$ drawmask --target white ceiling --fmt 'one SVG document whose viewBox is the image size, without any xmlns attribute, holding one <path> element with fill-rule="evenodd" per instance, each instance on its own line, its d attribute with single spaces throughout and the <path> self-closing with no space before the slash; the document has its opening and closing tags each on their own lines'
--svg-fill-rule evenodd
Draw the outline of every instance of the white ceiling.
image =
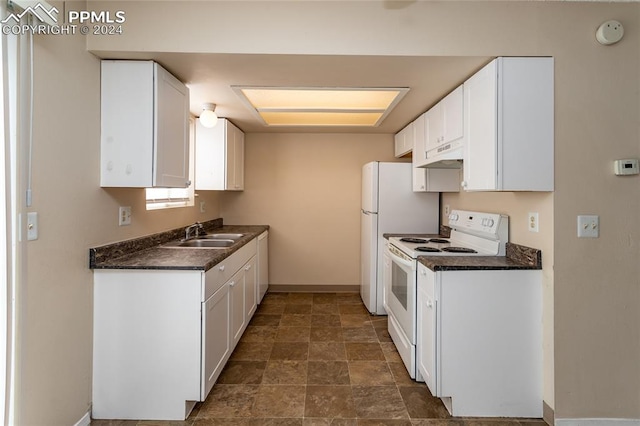
<svg viewBox="0 0 640 426">
<path fill-rule="evenodd" d="M 489 61 L 492 57 L 421 57 L 385 56 L 281 55 L 162 53 L 126 53 L 118 52 L 117 56 L 106 52 L 92 52 L 102 58 L 117 59 L 154 59 L 189 86 L 191 114 L 200 115 L 202 103 L 211 102 L 217 104 L 216 112 L 219 116 L 228 118 L 245 132 L 346 132 L 369 133 L 395 133 L 426 110 Z M 314 127 L 297 128 L 285 127 L 267 127 L 257 119 L 232 89 L 234 85 L 252 86 L 387 87 L 407 87 L 411 89 L 378 128 Z"/>
</svg>

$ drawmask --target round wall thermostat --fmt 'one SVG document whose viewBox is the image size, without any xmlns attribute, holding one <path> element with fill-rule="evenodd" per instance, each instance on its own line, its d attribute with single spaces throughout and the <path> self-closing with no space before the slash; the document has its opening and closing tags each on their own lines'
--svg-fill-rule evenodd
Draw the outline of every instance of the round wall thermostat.
<svg viewBox="0 0 640 426">
<path fill-rule="evenodd" d="M 624 31 L 623 27 L 621 23 L 615 20 L 607 21 L 600 25 L 596 32 L 596 38 L 598 42 L 604 45 L 610 45 L 616 43 L 622 39 Z"/>
</svg>

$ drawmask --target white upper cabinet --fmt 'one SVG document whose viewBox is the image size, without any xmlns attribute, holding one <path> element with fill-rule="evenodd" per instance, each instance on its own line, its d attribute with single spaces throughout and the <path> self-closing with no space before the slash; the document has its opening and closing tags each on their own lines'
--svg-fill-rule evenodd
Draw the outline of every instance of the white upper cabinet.
<svg viewBox="0 0 640 426">
<path fill-rule="evenodd" d="M 463 117 L 463 87 L 459 86 L 425 113 L 425 125 L 424 146 L 419 147 L 422 149 L 414 148 L 414 153 L 415 163 L 417 167 L 422 167 L 432 162 L 432 158 L 440 151 L 440 148 L 447 144 L 456 144 L 457 147 L 462 144 L 464 134 Z M 447 151 L 452 150 L 448 148 Z"/>
<path fill-rule="evenodd" d="M 196 130 L 195 190 L 234 190 L 239 191 L 244 189 L 244 133 L 227 119 L 221 118 L 214 128 L 206 128 L 197 121 Z"/>
<path fill-rule="evenodd" d="M 413 192 L 459 192 L 460 184 L 460 174 L 459 169 L 429 169 L 418 166 L 419 156 L 425 152 L 426 124 L 428 117 L 428 112 L 420 116 L 412 123 L 414 144 L 412 157 L 413 165 Z"/>
<path fill-rule="evenodd" d="M 188 88 L 154 61 L 102 60 L 101 68 L 101 187 L 187 187 L 189 183 L 189 95 Z"/>
<path fill-rule="evenodd" d="M 409 124 L 403 129 L 395 135 L 394 140 L 395 145 L 394 154 L 396 158 L 402 157 L 412 151 L 414 142 L 413 137 L 413 131 L 412 124 Z"/>
<path fill-rule="evenodd" d="M 494 60 L 464 83 L 464 135 L 463 187 L 470 191 L 554 191 L 554 91 L 552 58 L 525 58 L 507 57 Z"/>
</svg>

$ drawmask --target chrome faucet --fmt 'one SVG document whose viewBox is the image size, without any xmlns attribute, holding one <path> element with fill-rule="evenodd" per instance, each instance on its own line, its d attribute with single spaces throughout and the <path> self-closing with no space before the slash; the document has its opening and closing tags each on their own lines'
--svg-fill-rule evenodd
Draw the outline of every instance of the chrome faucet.
<svg viewBox="0 0 640 426">
<path fill-rule="evenodd" d="M 203 229 L 203 225 L 201 223 L 197 222 L 185 228 L 185 240 L 188 240 L 194 237 L 191 236 L 191 232 L 195 230 L 195 235 L 193 235 L 197 238 L 200 234 L 200 233 Z"/>
</svg>

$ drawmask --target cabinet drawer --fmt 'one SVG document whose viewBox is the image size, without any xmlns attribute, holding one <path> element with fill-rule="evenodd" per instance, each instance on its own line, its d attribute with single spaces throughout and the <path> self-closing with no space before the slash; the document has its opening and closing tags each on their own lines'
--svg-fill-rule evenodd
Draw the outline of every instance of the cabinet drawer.
<svg viewBox="0 0 640 426">
<path fill-rule="evenodd" d="M 257 253 L 257 239 L 254 238 L 230 256 L 209 270 L 205 274 L 205 282 L 203 286 L 202 302 L 206 300 L 226 282 L 252 257 Z"/>
<path fill-rule="evenodd" d="M 212 268 L 205 273 L 205 279 L 203 289 L 202 301 L 206 300 L 224 285 L 224 284 L 234 273 L 230 264 L 232 259 L 229 257 Z"/>
</svg>

